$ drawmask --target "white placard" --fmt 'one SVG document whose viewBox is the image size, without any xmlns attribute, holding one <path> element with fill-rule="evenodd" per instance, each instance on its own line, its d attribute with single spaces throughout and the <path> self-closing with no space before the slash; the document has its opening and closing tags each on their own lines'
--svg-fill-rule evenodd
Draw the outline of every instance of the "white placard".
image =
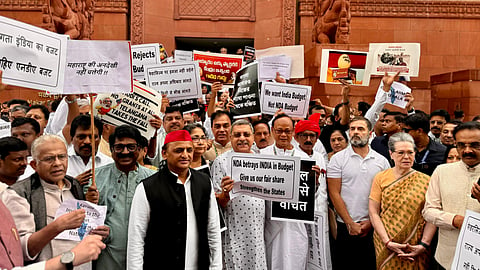
<svg viewBox="0 0 480 270">
<path fill-rule="evenodd" d="M 141 81 L 145 81 L 144 70 L 145 65 L 159 64 L 161 63 L 160 54 L 160 43 L 153 43 L 149 44 L 131 45 L 132 53 L 132 67 L 134 79 Z"/>
<path fill-rule="evenodd" d="M 106 123 L 116 126 L 127 124 L 133 126 L 138 129 L 143 136 L 148 139 L 152 137 L 156 131 L 150 124 L 149 120 L 154 119 L 153 115 L 158 113 L 160 111 L 161 103 L 161 96 L 154 90 L 136 81 L 134 83 L 134 90 L 132 93 L 120 94 L 115 93 L 109 94 L 101 94 L 96 97 L 94 104 L 94 114 Z"/>
<path fill-rule="evenodd" d="M 390 90 L 387 94 L 387 103 L 391 104 L 398 107 L 405 109 L 407 102 L 406 100 L 405 102 L 405 95 L 411 93 L 411 89 L 407 86 L 401 83 L 397 82 L 393 82 L 392 86 L 391 84 Z M 383 91 L 383 80 L 380 84 L 379 91 Z"/>
<path fill-rule="evenodd" d="M 174 63 L 146 66 L 146 82 L 148 86 L 156 90 L 163 95 L 165 93 L 170 100 L 173 100 L 199 98 L 202 96 L 199 70 L 199 66 L 197 62 L 183 62 L 179 63 Z"/>
<path fill-rule="evenodd" d="M 392 73 L 400 72 L 400 75 L 407 75 L 413 77 L 418 77 L 420 56 L 420 43 L 369 43 L 369 59 L 372 75 L 383 75 L 387 72 Z"/>
<path fill-rule="evenodd" d="M 315 218 L 314 225 L 307 225 L 308 241 L 308 247 L 309 249 L 307 261 L 307 270 L 325 270 L 329 269 L 326 255 L 327 253 L 326 248 L 327 248 L 325 236 L 326 234 L 324 226 L 326 224 L 325 221 L 328 218 L 320 212 L 315 212 L 314 220 Z"/>
<path fill-rule="evenodd" d="M 9 122 L 0 122 L 0 138 L 11 136 L 11 123 Z"/>
<path fill-rule="evenodd" d="M 292 117 L 306 117 L 308 110 L 308 104 L 310 100 L 311 92 L 311 86 L 268 82 L 264 82 L 262 85 L 260 102 L 262 113 L 274 115 L 278 109 L 282 109 L 284 113 Z"/>
<path fill-rule="evenodd" d="M 273 47 L 261 50 L 256 50 L 255 53 L 256 59 L 266 56 L 277 55 L 286 55 L 291 57 L 292 59 L 291 74 L 291 78 L 304 78 L 304 45 L 294 45 L 292 46 L 283 46 Z"/>
<path fill-rule="evenodd" d="M 364 86 L 368 86 L 370 81 L 368 54 L 368 52 L 341 50 L 322 49 L 322 57 L 320 69 L 320 83 L 341 84 L 340 80 L 344 80 L 353 85 Z"/>
<path fill-rule="evenodd" d="M 92 230 L 99 226 L 103 226 L 106 216 L 107 206 L 100 206 L 86 201 L 71 199 L 70 200 L 64 201 L 59 207 L 56 212 L 55 219 L 67 213 L 74 211 L 78 209 L 84 209 L 86 214 L 84 221 L 79 228 L 70 230 L 66 230 L 56 236 L 55 239 L 71 240 L 76 241 L 80 241 Z"/>
<path fill-rule="evenodd" d="M 235 181 L 230 196 L 232 199 L 243 194 L 267 200 L 290 202 L 298 202 L 300 175 L 300 158 L 291 156 L 250 155 L 252 154 L 231 152 L 227 169 L 231 178 Z"/>
<path fill-rule="evenodd" d="M 291 56 L 281 55 L 275 55 L 273 56 L 265 56 L 258 59 L 258 77 L 260 81 L 272 80 L 276 78 L 276 73 L 279 72 L 280 76 L 286 79 L 290 79 L 292 60 Z"/>
<path fill-rule="evenodd" d="M 480 269 L 480 213 L 474 212 L 467 209 L 457 242 L 454 259 L 452 264 L 451 269 L 463 270 L 466 269 Z"/>
<path fill-rule="evenodd" d="M 68 40 L 67 59 L 65 74 L 65 84 L 62 94 L 99 93 L 127 93 L 133 91 L 132 66 L 131 50 L 129 41 L 99 41 L 77 40 Z"/>
<path fill-rule="evenodd" d="M 174 52 L 174 58 L 175 62 L 188 62 L 193 61 L 193 53 L 192 51 L 176 50 Z"/>
<path fill-rule="evenodd" d="M 67 46 L 67 36 L 58 34 L 27 24 L 0 16 L 0 69 L 3 70 L 3 83 L 13 85 L 47 91 L 58 92 L 62 90 L 64 86 L 64 76 Z"/>
</svg>

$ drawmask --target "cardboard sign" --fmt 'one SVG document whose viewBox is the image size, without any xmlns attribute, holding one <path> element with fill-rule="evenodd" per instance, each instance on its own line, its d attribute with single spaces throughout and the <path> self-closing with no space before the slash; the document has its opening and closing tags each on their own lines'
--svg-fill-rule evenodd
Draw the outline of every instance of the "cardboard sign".
<svg viewBox="0 0 480 270">
<path fill-rule="evenodd" d="M 57 235 L 55 239 L 71 240 L 76 241 L 80 241 L 92 230 L 99 226 L 103 226 L 106 216 L 107 206 L 100 206 L 86 201 L 72 199 L 65 201 L 61 204 L 56 213 L 55 218 L 57 218 L 65 214 L 73 211 L 79 209 L 84 209 L 86 214 L 84 221 L 79 228 L 70 230 L 66 230 Z"/>
<path fill-rule="evenodd" d="M 161 63 L 160 56 L 160 44 L 156 43 L 148 44 L 135 45 L 131 46 L 132 48 L 132 66 L 134 79 L 141 81 L 145 81 L 145 65 L 159 64 Z"/>
<path fill-rule="evenodd" d="M 370 43 L 369 48 L 369 56 L 371 64 L 371 75 L 384 75 L 385 72 L 392 73 L 400 72 L 400 75 L 407 75 L 413 77 L 418 77 L 420 57 L 420 43 Z"/>
<path fill-rule="evenodd" d="M 326 270 L 331 269 L 331 265 L 329 268 L 329 263 L 327 260 L 326 244 L 325 233 L 326 235 L 324 223 L 328 218 L 319 212 L 315 212 L 314 217 L 314 225 L 306 226 L 308 237 L 308 249 L 309 247 L 307 262 L 307 270 Z"/>
<path fill-rule="evenodd" d="M 235 104 L 235 108 L 231 109 L 231 113 L 233 114 L 234 118 L 240 118 L 253 116 L 261 114 L 260 105 L 259 88 L 257 73 L 258 63 L 250 63 L 238 71 L 236 75 L 235 84 L 233 89 L 232 98 Z"/>
<path fill-rule="evenodd" d="M 60 93 L 67 94 L 104 93 L 127 93 L 133 91 L 132 56 L 129 41 L 100 41 L 78 40 L 69 40 L 68 43 L 64 90 Z"/>
<path fill-rule="evenodd" d="M 370 81 L 369 68 L 367 64 L 367 52 L 322 49 L 322 60 L 320 70 L 320 82 L 322 83 L 341 84 L 339 80 L 342 79 L 353 85 L 364 86 L 368 86 Z"/>
<path fill-rule="evenodd" d="M 176 50 L 175 50 L 174 54 L 174 58 L 175 62 L 189 62 L 193 61 L 193 53 L 192 51 Z"/>
<path fill-rule="evenodd" d="M 480 269 L 480 213 L 474 212 L 467 209 L 457 242 L 454 259 L 452 264 L 451 269 L 461 270 L 468 269 Z"/>
<path fill-rule="evenodd" d="M 300 158 L 291 156 L 254 155 L 243 153 L 231 152 L 231 157 L 228 159 L 230 163 L 226 166 L 231 178 L 235 180 L 233 188 L 230 195 L 231 199 L 243 194 L 267 200 L 286 202 L 298 202 L 299 192 L 298 192 L 300 177 Z"/>
<path fill-rule="evenodd" d="M 291 70 L 291 78 L 304 78 L 304 45 L 294 45 L 292 46 L 283 46 L 273 47 L 261 50 L 256 50 L 255 55 L 256 53 L 256 59 L 266 56 L 281 55 L 285 55 L 291 57 L 292 61 Z"/>
<path fill-rule="evenodd" d="M 9 122 L 0 122 L 0 138 L 11 136 L 11 123 Z"/>
<path fill-rule="evenodd" d="M 315 161 L 311 160 L 301 160 L 300 183 L 298 193 L 299 193 L 298 197 L 299 199 L 297 203 L 287 202 L 272 202 L 272 208 L 271 218 L 272 220 L 291 221 L 313 224 L 314 220 L 315 204 L 315 173 L 312 169 L 312 166 L 315 165 Z"/>
<path fill-rule="evenodd" d="M 152 116 L 160 111 L 161 101 L 161 96 L 154 90 L 149 88 L 138 82 L 135 82 L 134 92 L 126 94 L 118 94 L 114 93 L 108 94 L 102 94 L 98 95 L 94 103 L 94 114 L 106 123 L 116 126 L 127 124 L 137 128 L 143 136 L 148 139 L 152 137 L 156 131 L 150 124 L 149 120 L 155 118 Z"/>
<path fill-rule="evenodd" d="M 0 16 L 0 70 L 3 70 L 3 83 L 13 85 L 35 89 L 56 92 L 62 92 L 64 85 L 65 64 L 67 49 L 67 36 L 58 34 L 33 26 L 14 20 Z"/>
<path fill-rule="evenodd" d="M 181 62 L 179 63 L 172 63 L 146 66 L 146 82 L 148 86 L 156 90 L 163 95 L 164 93 L 171 100 L 179 100 L 196 98 L 200 98 L 202 94 L 201 89 L 201 84 L 199 74 L 199 67 L 197 62 Z"/>
<path fill-rule="evenodd" d="M 247 64 L 255 60 L 255 47 L 245 46 L 243 58 L 244 63 Z"/>
<path fill-rule="evenodd" d="M 282 109 L 284 113 L 292 117 L 306 117 L 308 110 L 308 105 L 311 94 L 311 86 L 268 82 L 262 83 L 261 98 L 260 100 L 262 113 L 267 114 L 274 115 L 278 109 Z"/>
<path fill-rule="evenodd" d="M 214 53 L 210 53 L 198 51 L 193 51 L 193 59 L 199 63 L 201 80 L 212 83 L 217 81 L 221 82 L 225 84 L 234 84 L 235 75 L 242 66 L 243 55 L 237 55 Z"/>
<path fill-rule="evenodd" d="M 199 111 L 199 107 L 198 100 L 194 98 L 194 99 L 179 100 L 173 101 L 170 102 L 170 107 L 177 108 L 177 106 L 182 113 L 182 114 L 187 113 L 196 112 L 194 111 Z"/>
<path fill-rule="evenodd" d="M 286 79 L 290 79 L 292 58 L 288 56 L 284 55 L 276 55 L 274 56 L 266 56 L 258 59 L 258 63 L 259 67 L 258 72 L 258 76 L 260 81 L 275 80 L 277 71 L 282 77 Z"/>
<path fill-rule="evenodd" d="M 387 95 L 387 103 L 391 104 L 400 108 L 405 109 L 407 102 L 406 100 L 405 102 L 405 95 L 411 93 L 411 89 L 407 86 L 401 83 L 397 82 L 393 82 Z M 380 84 L 380 91 L 383 91 L 383 80 Z"/>
</svg>

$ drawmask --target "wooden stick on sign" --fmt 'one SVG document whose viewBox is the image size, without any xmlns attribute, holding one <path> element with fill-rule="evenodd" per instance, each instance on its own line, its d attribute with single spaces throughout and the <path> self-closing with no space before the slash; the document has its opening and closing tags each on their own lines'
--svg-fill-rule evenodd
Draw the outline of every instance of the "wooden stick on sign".
<svg viewBox="0 0 480 270">
<path fill-rule="evenodd" d="M 91 128 L 91 145 L 92 149 L 91 153 L 92 153 L 91 163 L 92 169 L 91 167 L 92 175 L 92 182 L 91 186 L 96 186 L 95 177 L 95 153 L 96 155 L 95 146 L 95 134 L 94 115 L 94 103 L 93 94 L 90 94 L 90 108 Z"/>
</svg>

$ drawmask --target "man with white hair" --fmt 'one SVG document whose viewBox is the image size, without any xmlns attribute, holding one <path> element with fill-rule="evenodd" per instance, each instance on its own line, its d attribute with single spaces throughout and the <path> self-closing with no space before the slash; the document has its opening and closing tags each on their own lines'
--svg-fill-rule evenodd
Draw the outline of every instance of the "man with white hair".
<svg viewBox="0 0 480 270">
<path fill-rule="evenodd" d="M 85 211 L 81 209 L 70 212 L 54 219 L 57 210 L 63 201 L 71 199 L 85 199 L 82 189 L 78 181 L 66 174 L 68 163 L 68 157 L 66 143 L 61 137 L 54 135 L 43 135 L 33 142 L 31 151 L 33 159 L 31 165 L 36 172 L 25 180 L 10 186 L 19 196 L 2 194 L 4 203 L 11 211 L 19 232 L 24 254 L 26 260 L 47 260 L 70 250 L 78 243 L 74 241 L 54 240 L 56 236 L 63 231 L 80 227 L 85 217 Z M 91 232 L 99 234 L 104 237 L 108 236 L 109 228 L 105 226 L 100 226 Z M 76 269 L 90 269 L 92 265 L 86 264 Z M 24 204 L 25 198 L 28 202 L 30 207 L 20 207 Z"/>
</svg>

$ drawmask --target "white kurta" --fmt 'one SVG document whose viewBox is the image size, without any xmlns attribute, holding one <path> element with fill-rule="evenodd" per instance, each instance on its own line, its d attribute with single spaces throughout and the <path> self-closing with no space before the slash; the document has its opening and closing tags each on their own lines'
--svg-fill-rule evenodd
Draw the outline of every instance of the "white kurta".
<svg viewBox="0 0 480 270">
<path fill-rule="evenodd" d="M 224 263 L 225 269 L 267 269 L 265 250 L 264 232 L 265 216 L 265 201 L 260 199 L 245 195 L 242 195 L 229 201 L 227 206 L 224 210 L 225 221 L 227 229 L 222 233 L 223 253 Z M 228 157 L 231 150 L 217 157 L 212 165 L 212 178 L 213 186 L 217 188 L 216 192 L 221 192 L 218 189 L 221 185 L 221 181 L 222 177 L 227 176 L 227 169 Z"/>
</svg>

